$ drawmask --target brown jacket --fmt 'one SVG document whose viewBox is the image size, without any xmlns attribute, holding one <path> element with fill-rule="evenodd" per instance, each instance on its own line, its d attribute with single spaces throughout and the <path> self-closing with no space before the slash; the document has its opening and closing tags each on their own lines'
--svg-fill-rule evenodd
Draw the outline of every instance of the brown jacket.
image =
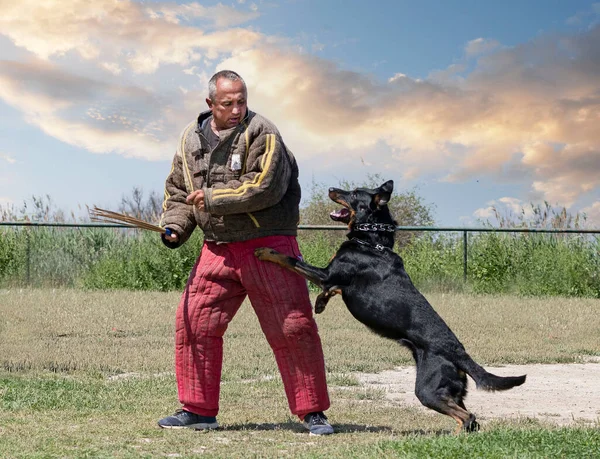
<svg viewBox="0 0 600 459">
<path fill-rule="evenodd" d="M 291 152 L 287 150 L 277 129 L 269 120 L 251 111 L 238 126 L 221 132 L 219 144 L 211 152 L 207 140 L 201 133 L 201 127 L 210 119 L 211 111 L 203 113 L 185 128 L 181 135 L 170 173 L 166 179 L 161 226 L 169 228 L 178 233 L 180 241 L 176 244 L 165 243 L 170 247 L 176 247 L 186 242 L 197 225 L 203 230 L 205 241 L 232 242 L 273 235 L 296 235 L 299 218 L 299 204 L 301 195 L 296 161 Z M 188 194 L 202 188 L 205 193 L 205 212 L 200 212 L 196 207 L 186 204 L 185 200 Z"/>
</svg>

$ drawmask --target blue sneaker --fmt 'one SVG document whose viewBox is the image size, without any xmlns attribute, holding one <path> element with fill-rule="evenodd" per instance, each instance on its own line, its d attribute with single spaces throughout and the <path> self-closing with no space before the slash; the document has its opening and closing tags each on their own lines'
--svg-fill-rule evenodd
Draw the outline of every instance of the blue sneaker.
<svg viewBox="0 0 600 459">
<path fill-rule="evenodd" d="M 162 428 L 173 429 L 192 428 L 190 429 L 200 430 L 217 429 L 218 425 L 216 417 L 204 416 L 198 415 L 185 410 L 178 410 L 172 415 L 164 418 L 158 421 L 158 425 Z"/>
<path fill-rule="evenodd" d="M 311 435 L 326 435 L 333 434 L 334 430 L 332 426 L 328 423 L 327 418 L 323 412 L 314 412 L 306 415 L 303 421 L 304 427 L 308 429 Z"/>
</svg>

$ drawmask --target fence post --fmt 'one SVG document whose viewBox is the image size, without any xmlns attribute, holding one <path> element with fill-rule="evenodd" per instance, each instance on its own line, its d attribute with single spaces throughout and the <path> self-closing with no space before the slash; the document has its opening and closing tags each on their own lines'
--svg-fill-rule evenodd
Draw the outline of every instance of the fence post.
<svg viewBox="0 0 600 459">
<path fill-rule="evenodd" d="M 463 281 L 466 282 L 467 280 L 467 246 L 468 240 L 467 231 L 463 231 Z"/>
</svg>

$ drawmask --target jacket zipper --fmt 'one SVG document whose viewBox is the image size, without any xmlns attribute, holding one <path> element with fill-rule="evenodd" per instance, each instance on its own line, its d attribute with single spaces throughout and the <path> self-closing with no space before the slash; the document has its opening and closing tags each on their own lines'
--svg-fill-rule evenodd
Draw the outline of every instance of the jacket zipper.
<svg viewBox="0 0 600 459">
<path fill-rule="evenodd" d="M 207 166 L 206 183 L 206 187 L 209 188 L 210 186 L 210 176 L 212 153 L 221 145 L 221 139 L 219 135 L 219 142 L 214 148 L 209 151 L 209 158 Z M 201 142 L 201 147 L 203 141 L 210 147 L 208 140 L 202 133 L 200 124 L 198 128 L 197 132 L 200 138 Z M 260 228 L 260 225 L 257 220 L 252 213 L 248 212 L 247 214 L 253 223 L 254 223 L 255 227 Z M 210 216 L 208 222 L 212 231 L 212 226 Z M 244 158 L 244 161 L 246 161 L 247 158 Z M 244 163 L 244 169 L 245 167 L 245 162 Z"/>
<path fill-rule="evenodd" d="M 256 218 L 252 213 L 248 212 L 247 214 L 250 218 L 254 224 L 256 228 L 260 228 L 260 224 L 258 222 Z"/>
<path fill-rule="evenodd" d="M 198 131 L 195 132 L 197 132 L 201 142 L 201 148 L 203 141 L 209 148 L 208 155 L 209 155 L 207 167 L 206 178 L 205 183 L 206 181 L 206 187 L 209 188 L 210 186 L 210 161 L 212 157 L 212 152 L 219 146 L 220 142 L 220 140 L 219 139 L 219 144 L 213 149 L 211 151 L 210 146 L 208 140 L 202 133 L 200 130 L 200 126 L 198 126 Z"/>
<path fill-rule="evenodd" d="M 206 188 L 209 188 L 210 184 L 210 162 L 214 149 L 210 150 L 210 145 L 207 138 L 201 133 L 201 127 L 198 123 L 198 128 L 197 132 L 200 139 L 201 149 L 203 141 L 208 147 L 209 155 L 206 174 L 205 181 Z M 210 214 L 208 214 L 207 222 L 211 232 L 213 232 L 211 218 Z M 218 143 L 215 148 L 215 150 L 218 146 Z M 220 139 L 219 142 L 220 144 Z"/>
</svg>

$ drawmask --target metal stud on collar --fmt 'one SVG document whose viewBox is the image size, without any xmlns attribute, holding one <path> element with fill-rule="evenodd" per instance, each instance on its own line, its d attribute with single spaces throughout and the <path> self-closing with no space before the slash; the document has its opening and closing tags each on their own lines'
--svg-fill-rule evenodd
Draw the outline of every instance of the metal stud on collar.
<svg viewBox="0 0 600 459">
<path fill-rule="evenodd" d="M 395 232 L 396 226 L 391 224 L 375 223 L 362 223 L 355 225 L 354 229 L 358 231 L 378 231 L 391 232 Z"/>
<path fill-rule="evenodd" d="M 374 245 L 367 242 L 359 239 L 357 238 L 352 238 L 351 240 L 356 242 L 362 245 L 373 248 L 379 251 L 383 251 L 387 248 L 384 245 L 380 244 L 378 244 Z"/>
</svg>

